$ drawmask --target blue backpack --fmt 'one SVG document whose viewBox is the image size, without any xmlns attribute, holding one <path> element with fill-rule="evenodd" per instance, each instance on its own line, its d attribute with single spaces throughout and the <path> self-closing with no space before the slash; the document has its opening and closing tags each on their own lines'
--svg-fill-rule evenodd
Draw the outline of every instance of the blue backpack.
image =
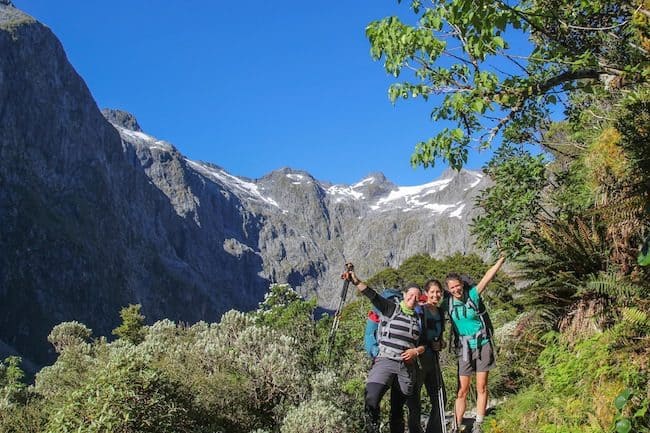
<svg viewBox="0 0 650 433">
<path fill-rule="evenodd" d="M 374 306 L 368 313 L 368 317 L 366 323 L 364 339 L 364 348 L 369 357 L 374 360 L 378 354 L 379 350 L 379 346 L 377 337 L 380 320 L 380 313 Z M 403 293 L 397 289 L 386 289 L 380 294 L 383 298 L 400 302 L 403 298 Z"/>
</svg>

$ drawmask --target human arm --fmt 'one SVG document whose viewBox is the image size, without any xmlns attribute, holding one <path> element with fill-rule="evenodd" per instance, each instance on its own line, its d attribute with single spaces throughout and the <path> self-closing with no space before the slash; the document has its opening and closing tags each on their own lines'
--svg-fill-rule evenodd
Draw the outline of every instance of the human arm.
<svg viewBox="0 0 650 433">
<path fill-rule="evenodd" d="M 357 277 L 354 271 L 349 271 L 348 274 L 349 281 L 357 288 L 360 293 L 367 297 L 374 306 L 385 316 L 391 317 L 394 312 L 396 307 L 395 303 L 380 296 L 375 290 L 371 288 Z"/>
<path fill-rule="evenodd" d="M 479 294 L 481 294 L 499 270 L 505 261 L 505 257 L 501 256 L 493 266 L 489 269 L 476 286 Z"/>
</svg>

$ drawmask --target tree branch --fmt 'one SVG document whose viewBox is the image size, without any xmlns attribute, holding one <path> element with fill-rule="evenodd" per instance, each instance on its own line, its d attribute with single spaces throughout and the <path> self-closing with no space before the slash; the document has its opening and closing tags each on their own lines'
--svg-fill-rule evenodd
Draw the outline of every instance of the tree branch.
<svg viewBox="0 0 650 433">
<path fill-rule="evenodd" d="M 520 103 L 513 107 L 507 115 L 500 119 L 497 125 L 494 126 L 490 131 L 488 137 L 485 141 L 490 144 L 496 136 L 500 129 L 511 120 L 522 107 L 524 102 L 522 100 Z M 483 137 L 486 135 L 484 133 Z"/>
<path fill-rule="evenodd" d="M 588 70 L 571 71 L 567 71 L 560 74 L 534 86 L 532 91 L 526 97 L 534 96 L 542 94 L 551 89 L 559 85 L 564 83 L 582 79 L 598 79 L 599 77 L 604 71 L 600 71 L 593 69 L 586 69 Z"/>
</svg>

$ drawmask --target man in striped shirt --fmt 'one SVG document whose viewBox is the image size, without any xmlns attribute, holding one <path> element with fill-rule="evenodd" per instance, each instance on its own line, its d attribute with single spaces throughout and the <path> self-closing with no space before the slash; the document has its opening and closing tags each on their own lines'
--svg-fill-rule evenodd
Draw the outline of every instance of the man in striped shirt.
<svg viewBox="0 0 650 433">
<path fill-rule="evenodd" d="M 418 346 L 421 331 L 419 318 L 414 311 L 421 293 L 420 288 L 415 284 L 407 284 L 403 300 L 398 303 L 379 296 L 377 292 L 363 283 L 352 271 L 347 274 L 349 279 L 357 288 L 381 313 L 378 335 L 379 352 L 368 375 L 365 392 L 366 433 L 379 433 L 380 401 L 394 380 L 399 385 L 400 399 L 394 403 L 404 405 L 408 396 L 412 395 L 416 383 L 417 367 L 416 358 L 425 351 L 425 346 Z M 390 425 L 391 433 L 402 433 L 404 429 L 404 420 L 396 416 L 391 416 Z M 400 411 L 391 410 L 391 414 L 404 413 Z"/>
</svg>

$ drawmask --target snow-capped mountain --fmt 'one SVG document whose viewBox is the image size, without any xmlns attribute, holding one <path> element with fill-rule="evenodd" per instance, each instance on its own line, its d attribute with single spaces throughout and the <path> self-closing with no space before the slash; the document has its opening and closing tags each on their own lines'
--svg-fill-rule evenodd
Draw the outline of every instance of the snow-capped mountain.
<svg viewBox="0 0 650 433">
<path fill-rule="evenodd" d="M 92 328 L 96 335 L 109 335 L 118 322 L 120 307 L 139 302 L 148 320 L 215 321 L 227 309 L 254 309 L 271 282 L 288 282 L 326 307 L 337 302 L 340 270 L 346 261 L 354 261 L 361 276 L 368 277 L 386 266 L 396 266 L 412 254 L 425 253 L 437 256 L 473 250 L 467 227 L 475 195 L 488 181 L 476 172 L 446 172 L 441 178 L 422 186 L 398 187 L 377 172 L 352 185 L 335 185 L 315 179 L 304 171 L 283 168 L 256 180 L 234 176 L 214 164 L 186 159 L 173 145 L 144 132 L 133 115 L 112 109 L 101 113 L 84 82 L 69 63 L 58 40 L 49 29 L 17 9 L 0 3 L 0 290 L 0 357 L 15 351 L 41 365 L 53 358 L 45 338 L 55 324 L 76 319 Z"/>
<path fill-rule="evenodd" d="M 275 171 L 260 179 L 236 177 L 217 165 L 186 159 L 172 145 L 140 131 L 127 128 L 129 122 L 137 124 L 131 114 L 113 110 L 104 110 L 104 114 L 120 133 L 125 150 L 131 148 L 136 152 L 147 175 L 168 198 L 179 216 L 192 218 L 198 226 L 207 229 L 215 218 L 214 213 L 200 213 L 201 203 L 219 201 L 222 197 L 237 198 L 247 221 L 254 221 L 255 230 L 248 234 L 241 232 L 237 238 L 228 238 L 222 248 L 237 254 L 247 250 L 260 256 L 262 267 L 256 273 L 266 281 L 288 282 L 306 294 L 317 296 L 322 306 L 333 306 L 333 289 L 342 264 L 347 260 L 357 261 L 361 273 L 369 275 L 387 266 L 398 266 L 402 260 L 416 253 L 426 253 L 439 256 L 472 250 L 466 223 L 475 215 L 472 210 L 474 198 L 487 182 L 482 173 L 469 171 L 446 171 L 440 179 L 419 186 L 396 186 L 380 173 L 374 173 L 352 185 L 332 184 L 315 179 L 307 172 L 285 168 Z M 202 185 L 213 185 L 211 196 L 202 196 L 196 186 L 185 180 L 199 178 Z M 123 123 L 118 119 L 131 119 Z"/>
</svg>

